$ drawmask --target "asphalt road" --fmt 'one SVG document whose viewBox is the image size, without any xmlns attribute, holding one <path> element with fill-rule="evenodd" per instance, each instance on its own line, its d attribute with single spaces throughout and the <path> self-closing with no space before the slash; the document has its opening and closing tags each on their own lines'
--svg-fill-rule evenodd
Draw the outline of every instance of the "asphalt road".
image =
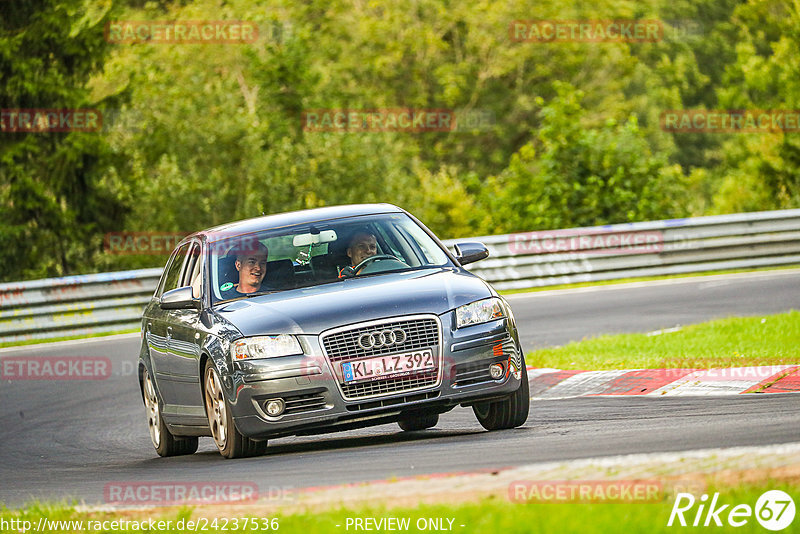
<svg viewBox="0 0 800 534">
<path fill-rule="evenodd" d="M 578 289 L 515 294 L 506 297 L 511 304 L 520 327 L 523 347 L 526 351 L 547 346 L 554 346 L 602 334 L 645 332 L 732 316 L 748 316 L 777 313 L 792 310 L 800 310 L 800 270 L 779 271 L 684 278 L 650 282 L 590 287 Z"/>
<path fill-rule="evenodd" d="M 534 402 L 526 426 L 510 431 L 487 433 L 478 424 L 469 409 L 457 409 L 443 416 L 436 429 L 404 435 L 394 424 L 323 436 L 275 439 L 265 457 L 228 462 L 218 455 L 209 438 L 202 438 L 199 453 L 188 457 L 159 459 L 151 446 L 134 372 L 138 335 L 0 351 L 0 356 L 104 356 L 112 359 L 113 376 L 99 381 L 0 381 L 0 501 L 13 506 L 32 500 L 75 499 L 89 503 L 103 503 L 103 489 L 108 482 L 172 482 L 243 481 L 257 484 L 261 492 L 422 474 L 513 466 L 538 462 L 643 452 L 676 451 L 712 447 L 762 445 L 800 441 L 800 404 L 794 395 L 747 396 L 718 398 L 589 398 Z M 687 282 L 515 296 L 510 298 L 527 348 L 557 344 L 603 333 L 651 330 L 731 315 L 754 315 L 800 308 L 800 271 L 694 280 Z"/>
</svg>

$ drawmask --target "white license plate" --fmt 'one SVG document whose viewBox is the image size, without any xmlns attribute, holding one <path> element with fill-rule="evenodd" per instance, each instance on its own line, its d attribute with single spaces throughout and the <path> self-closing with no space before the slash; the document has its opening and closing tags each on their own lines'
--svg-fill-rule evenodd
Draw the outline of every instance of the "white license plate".
<svg viewBox="0 0 800 534">
<path fill-rule="evenodd" d="M 420 349 L 420 350 L 342 363 L 342 370 L 345 383 L 406 375 L 417 371 L 435 368 L 434 356 L 431 349 Z"/>
</svg>

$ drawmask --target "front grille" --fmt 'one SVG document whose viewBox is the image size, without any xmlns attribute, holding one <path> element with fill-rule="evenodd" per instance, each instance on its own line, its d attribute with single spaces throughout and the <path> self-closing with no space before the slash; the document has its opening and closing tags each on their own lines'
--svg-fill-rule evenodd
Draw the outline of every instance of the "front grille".
<svg viewBox="0 0 800 534">
<path fill-rule="evenodd" d="M 440 342 L 439 323 L 435 318 L 417 317 L 360 325 L 353 328 L 322 335 L 322 345 L 329 360 L 333 365 L 338 377 L 341 370 L 341 363 L 366 358 L 427 348 L 433 350 L 436 367 L 432 369 L 421 371 L 413 375 L 346 384 L 340 380 L 339 385 L 345 399 L 359 399 L 416 390 L 437 385 L 439 381 L 440 351 Z M 406 340 L 401 343 L 377 348 L 365 349 L 358 344 L 358 339 L 362 334 L 396 328 L 401 328 L 406 334 Z"/>
<path fill-rule="evenodd" d="M 416 389 L 436 384 L 438 376 L 438 370 L 434 369 L 411 377 L 407 377 L 350 384 L 342 384 L 342 389 L 345 396 L 351 398 L 360 398 Z"/>
<path fill-rule="evenodd" d="M 400 320 L 360 327 L 327 335 L 323 339 L 323 344 L 329 359 L 332 363 L 382 355 L 423 348 L 429 348 L 439 345 L 439 329 L 437 321 L 432 319 L 422 319 Z M 406 332 L 407 338 L 404 343 L 369 350 L 365 349 L 358 344 L 358 338 L 363 334 L 378 330 L 393 329 L 400 328 Z"/>
</svg>

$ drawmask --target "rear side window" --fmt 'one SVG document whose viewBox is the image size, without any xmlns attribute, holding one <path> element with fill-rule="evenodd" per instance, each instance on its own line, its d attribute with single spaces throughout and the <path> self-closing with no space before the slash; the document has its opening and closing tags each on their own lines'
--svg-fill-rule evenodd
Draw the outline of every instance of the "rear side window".
<svg viewBox="0 0 800 534">
<path fill-rule="evenodd" d="M 185 243 L 174 253 L 166 267 L 162 280 L 158 295 L 159 296 L 165 292 L 179 287 L 181 271 L 190 245 L 190 243 Z"/>
</svg>

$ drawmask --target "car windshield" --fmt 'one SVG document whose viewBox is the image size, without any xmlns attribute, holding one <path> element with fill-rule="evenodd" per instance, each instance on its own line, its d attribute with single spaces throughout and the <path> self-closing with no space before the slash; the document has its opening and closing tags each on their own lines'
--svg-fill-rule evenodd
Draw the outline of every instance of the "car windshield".
<svg viewBox="0 0 800 534">
<path fill-rule="evenodd" d="M 261 294 L 342 281 L 352 278 L 379 275 L 383 273 L 421 269 L 452 265 L 446 253 L 417 223 L 405 214 L 382 214 L 321 221 L 242 235 L 226 236 L 208 244 L 208 255 L 212 301 L 217 302 Z"/>
</svg>

